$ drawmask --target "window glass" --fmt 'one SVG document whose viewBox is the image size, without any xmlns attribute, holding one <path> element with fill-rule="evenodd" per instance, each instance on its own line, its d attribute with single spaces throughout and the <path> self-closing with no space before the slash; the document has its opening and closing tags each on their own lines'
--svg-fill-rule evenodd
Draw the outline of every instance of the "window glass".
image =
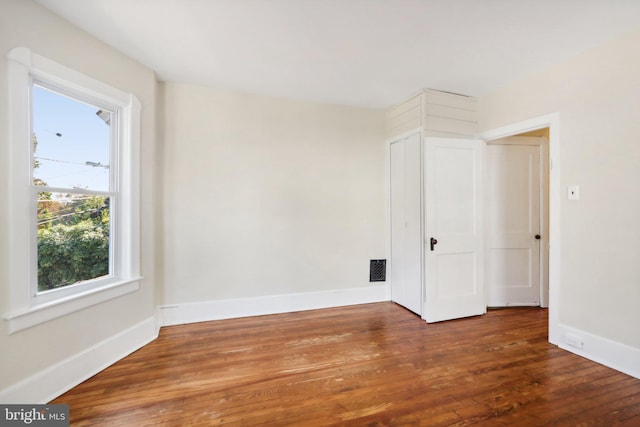
<svg viewBox="0 0 640 427">
<path fill-rule="evenodd" d="M 108 111 L 59 94 L 34 84 L 33 100 L 34 184 L 60 188 L 78 188 L 102 191 L 108 191 L 110 187 L 110 126 L 112 113 Z"/>
<path fill-rule="evenodd" d="M 81 194 L 38 192 L 38 229 L 37 233 L 38 245 L 38 292 L 45 291 L 109 275 L 110 217 L 110 197 Z"/>
<path fill-rule="evenodd" d="M 99 108 L 34 84 L 33 91 L 33 185 L 38 189 L 34 193 L 37 200 L 37 292 L 43 292 L 107 276 L 112 271 L 110 258 L 111 234 L 111 164 L 110 160 L 111 144 L 111 124 L 114 115 L 106 109 Z"/>
</svg>

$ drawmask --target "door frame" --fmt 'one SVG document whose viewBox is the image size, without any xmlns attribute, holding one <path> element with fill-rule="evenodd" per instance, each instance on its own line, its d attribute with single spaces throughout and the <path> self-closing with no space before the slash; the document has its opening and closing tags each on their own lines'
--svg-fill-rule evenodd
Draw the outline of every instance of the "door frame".
<svg viewBox="0 0 640 427">
<path fill-rule="evenodd" d="M 549 249 L 548 275 L 549 279 L 549 298 L 548 339 L 551 344 L 559 345 L 559 316 L 560 256 L 560 237 L 561 233 L 560 224 L 560 164 L 559 113 L 556 112 L 503 126 L 480 133 L 478 137 L 488 141 L 507 137 L 545 128 L 549 128 L 549 152 L 548 156 L 549 164 L 549 205 L 548 209 L 549 233 L 548 239 Z"/>
</svg>

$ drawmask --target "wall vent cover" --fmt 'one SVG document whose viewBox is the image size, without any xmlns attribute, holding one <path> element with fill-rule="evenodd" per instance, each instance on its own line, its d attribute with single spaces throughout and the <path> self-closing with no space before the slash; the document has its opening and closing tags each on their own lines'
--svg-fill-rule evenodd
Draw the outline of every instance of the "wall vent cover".
<svg viewBox="0 0 640 427">
<path fill-rule="evenodd" d="M 370 260 L 370 277 L 369 282 L 378 282 L 382 281 L 382 282 L 386 281 L 386 259 L 380 260 Z"/>
</svg>

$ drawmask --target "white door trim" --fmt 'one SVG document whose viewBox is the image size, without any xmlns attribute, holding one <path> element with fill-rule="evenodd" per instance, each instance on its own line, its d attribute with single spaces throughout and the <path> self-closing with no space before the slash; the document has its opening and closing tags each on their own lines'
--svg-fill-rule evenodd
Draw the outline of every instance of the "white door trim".
<svg viewBox="0 0 640 427">
<path fill-rule="evenodd" d="M 549 343 L 559 345 L 559 313 L 560 261 L 560 237 L 561 233 L 560 224 L 560 169 L 559 154 L 560 150 L 559 129 L 559 112 L 537 117 L 483 132 L 478 137 L 488 141 L 549 127 L 549 157 L 550 161 L 549 192 Z"/>
</svg>

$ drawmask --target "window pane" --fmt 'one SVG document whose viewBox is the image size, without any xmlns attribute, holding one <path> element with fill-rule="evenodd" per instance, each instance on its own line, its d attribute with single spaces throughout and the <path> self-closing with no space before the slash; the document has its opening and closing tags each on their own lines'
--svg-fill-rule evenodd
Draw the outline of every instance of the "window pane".
<svg viewBox="0 0 640 427">
<path fill-rule="evenodd" d="M 38 86 L 33 86 L 33 104 L 34 184 L 62 188 L 78 188 L 102 191 L 109 191 L 110 139 L 110 125 L 112 118 L 112 113 L 56 93 Z"/>
<path fill-rule="evenodd" d="M 37 213 L 38 223 L 37 239 L 38 247 L 38 291 L 40 292 L 109 275 L 110 198 L 96 195 L 39 192 Z"/>
</svg>

